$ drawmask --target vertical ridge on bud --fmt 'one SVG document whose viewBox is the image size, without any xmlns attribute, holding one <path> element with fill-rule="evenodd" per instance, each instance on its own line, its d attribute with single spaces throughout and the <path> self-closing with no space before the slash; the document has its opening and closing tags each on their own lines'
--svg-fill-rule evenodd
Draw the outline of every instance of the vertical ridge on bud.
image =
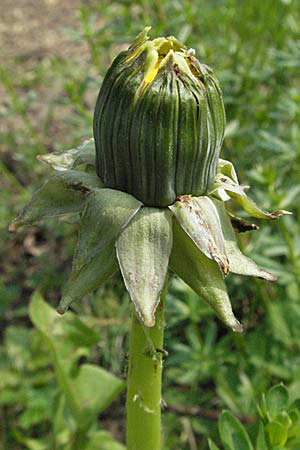
<svg viewBox="0 0 300 450">
<path fill-rule="evenodd" d="M 178 78 L 177 83 L 179 103 L 178 130 L 177 156 L 176 177 L 176 191 L 177 195 L 184 195 L 185 192 L 192 192 L 192 179 L 190 167 L 190 161 L 195 158 L 195 151 L 197 154 L 198 141 L 199 141 L 197 133 L 197 102 L 193 93 L 186 89 L 182 80 Z M 189 128 L 189 133 L 185 132 Z"/>
<path fill-rule="evenodd" d="M 159 122 L 156 127 L 157 141 L 159 143 L 156 147 L 156 160 L 158 164 L 156 166 L 156 188 L 155 203 L 161 203 L 161 207 L 167 205 L 172 198 L 175 202 L 176 195 L 175 186 L 176 150 L 176 119 L 178 107 L 177 106 L 177 92 L 174 80 L 174 73 L 166 65 L 162 70 L 163 85 L 164 87 L 160 100 L 160 107 Z"/>
<path fill-rule="evenodd" d="M 132 184 L 132 162 L 130 152 L 130 146 L 131 112 L 128 108 L 128 104 L 130 104 L 131 98 L 130 90 L 125 88 L 129 85 L 133 85 L 136 81 L 136 70 L 128 76 L 128 78 L 124 80 L 123 85 L 120 79 L 120 85 L 117 90 L 121 93 L 116 96 L 115 103 L 112 108 L 115 113 L 114 125 L 112 127 L 111 116 L 109 116 L 110 123 L 108 125 L 112 134 L 112 139 L 111 144 L 115 166 L 115 187 L 123 191 L 130 191 Z M 125 160 L 127 164 L 123 164 Z"/>
<path fill-rule="evenodd" d="M 225 129 L 225 116 L 221 92 L 217 81 L 212 71 L 196 59 L 193 50 L 189 50 L 174 37 L 160 38 L 149 40 L 147 33 L 148 29 L 139 35 L 127 51 L 123 52 L 115 59 L 104 80 L 97 101 L 94 119 L 97 173 L 107 187 L 122 190 L 135 196 L 147 206 L 167 206 L 173 203 L 178 195 L 205 195 L 212 187 L 217 169 L 217 163 Z"/>
<path fill-rule="evenodd" d="M 98 96 L 95 108 L 94 117 L 93 129 L 96 147 L 96 168 L 98 176 L 103 180 L 106 178 L 104 161 L 106 160 L 106 151 L 109 151 L 108 146 L 104 146 L 105 137 L 102 130 L 105 126 L 104 122 L 105 118 L 105 113 L 110 102 L 108 101 L 111 96 L 116 91 L 116 87 L 122 78 L 126 78 L 132 71 L 131 67 L 126 66 L 123 62 L 124 57 L 121 53 L 115 60 L 113 64 L 107 73 Z M 108 76 L 113 72 L 113 77 Z"/>
<path fill-rule="evenodd" d="M 197 139 L 196 144 L 197 152 L 195 158 L 195 164 L 193 165 L 191 177 L 191 192 L 195 195 L 201 195 L 207 191 L 208 179 L 210 171 L 209 158 L 211 151 L 210 142 L 209 115 L 206 100 L 205 93 L 200 92 L 192 86 L 191 89 L 196 103 L 197 125 Z"/>
</svg>

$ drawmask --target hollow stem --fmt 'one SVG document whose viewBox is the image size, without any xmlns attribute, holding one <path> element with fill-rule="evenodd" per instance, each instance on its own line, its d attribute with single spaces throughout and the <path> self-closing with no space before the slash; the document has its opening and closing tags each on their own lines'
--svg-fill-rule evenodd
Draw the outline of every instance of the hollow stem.
<svg viewBox="0 0 300 450">
<path fill-rule="evenodd" d="M 155 326 L 150 328 L 144 327 L 133 313 L 130 338 L 129 361 L 127 383 L 127 401 L 126 405 L 127 419 L 127 450 L 161 450 L 161 393 L 163 349 L 164 319 L 164 299 L 167 288 L 166 282 L 156 314 Z"/>
</svg>

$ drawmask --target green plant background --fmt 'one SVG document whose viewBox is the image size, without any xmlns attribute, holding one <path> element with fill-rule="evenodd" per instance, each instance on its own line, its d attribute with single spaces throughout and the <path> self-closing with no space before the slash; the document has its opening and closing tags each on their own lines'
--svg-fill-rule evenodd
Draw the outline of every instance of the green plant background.
<svg viewBox="0 0 300 450">
<path fill-rule="evenodd" d="M 174 34 L 195 50 L 200 60 L 213 67 L 222 84 L 228 124 L 222 157 L 233 161 L 242 183 L 250 185 L 253 198 L 267 210 L 288 209 L 294 214 L 267 224 L 261 223 L 259 232 L 241 235 L 240 245 L 247 254 L 280 277 L 274 285 L 260 280 L 229 275 L 228 284 L 234 308 L 245 329 L 244 335 L 237 335 L 224 328 L 205 304 L 177 278 L 172 280 L 166 304 L 166 348 L 170 354 L 165 360 L 164 381 L 164 450 L 200 450 L 208 449 L 251 450 L 251 441 L 256 450 L 300 449 L 300 431 L 293 431 L 300 409 L 295 400 L 300 397 L 300 237 L 299 225 L 300 174 L 300 0 L 204 1 L 151 0 L 145 1 L 92 1 L 65 2 L 65 10 L 48 25 L 55 38 L 50 50 L 43 47 L 45 11 L 33 8 L 33 20 L 41 24 L 32 35 L 28 35 L 25 20 L 24 39 L 28 39 L 28 51 L 17 48 L 23 37 L 18 34 L 1 49 L 0 75 L 1 109 L 0 185 L 1 189 L 0 216 L 1 237 L 0 248 L 1 275 L 0 282 L 0 448 L 7 450 L 57 450 L 96 449 L 122 450 L 124 439 L 124 394 L 120 394 L 125 377 L 130 315 L 129 302 L 119 275 L 74 308 L 76 314 L 59 320 L 50 305 L 55 306 L 70 271 L 76 236 L 76 225 L 51 221 L 9 236 L 7 228 L 9 222 L 49 172 L 48 168 L 36 162 L 36 155 L 71 148 L 91 136 L 93 108 L 102 79 L 113 57 L 146 25 L 152 24 L 152 36 Z M 263 393 L 282 381 L 289 393 L 282 387 L 273 388 L 265 409 L 261 406 Z M 13 2 L 18 7 L 25 18 L 28 0 Z M 42 43 L 38 52 L 31 45 L 35 40 Z M 58 8 L 58 2 L 46 2 L 50 8 Z M 81 382 L 85 374 L 90 383 Z"/>
</svg>

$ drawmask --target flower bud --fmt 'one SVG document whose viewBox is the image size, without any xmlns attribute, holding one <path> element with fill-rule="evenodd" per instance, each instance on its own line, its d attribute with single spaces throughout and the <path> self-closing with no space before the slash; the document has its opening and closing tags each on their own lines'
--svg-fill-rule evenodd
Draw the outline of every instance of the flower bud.
<svg viewBox="0 0 300 450">
<path fill-rule="evenodd" d="M 96 154 L 97 173 L 107 187 L 117 189 L 131 194 L 148 206 L 169 206 L 181 195 L 204 195 L 212 188 L 216 173 L 219 154 L 223 139 L 225 127 L 225 115 L 221 92 L 218 82 L 211 69 L 197 60 L 193 49 L 188 49 L 174 37 L 148 39 L 149 26 L 137 37 L 128 50 L 119 54 L 113 62 L 105 77 L 97 100 L 94 117 L 94 131 Z"/>
</svg>

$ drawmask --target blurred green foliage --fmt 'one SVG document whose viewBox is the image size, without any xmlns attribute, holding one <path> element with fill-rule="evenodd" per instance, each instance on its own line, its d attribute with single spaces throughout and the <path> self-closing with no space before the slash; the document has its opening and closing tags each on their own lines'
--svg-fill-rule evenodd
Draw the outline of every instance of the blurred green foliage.
<svg viewBox="0 0 300 450">
<path fill-rule="evenodd" d="M 299 72 L 300 50 L 300 7 L 298 0 L 239 1 L 235 0 L 185 1 L 169 0 L 133 2 L 129 0 L 80 2 L 77 10 L 78 26 L 64 30 L 72 41 L 87 50 L 66 58 L 56 55 L 42 57 L 33 64 L 21 58 L 1 59 L 0 80 L 5 96 L 1 112 L 1 199 L 0 210 L 1 242 L 0 319 L 2 343 L 0 347 L 0 447 L 6 450 L 80 449 L 97 448 L 115 450 L 124 448 L 113 439 L 124 440 L 124 399 L 119 396 L 109 408 L 105 409 L 120 390 L 119 378 L 125 379 L 129 303 L 119 276 L 75 307 L 76 315 L 58 319 L 42 299 L 55 306 L 69 273 L 76 235 L 76 224 L 49 222 L 8 237 L 7 225 L 49 171 L 35 161 L 36 155 L 71 147 L 90 137 L 94 102 L 103 77 L 114 55 L 146 25 L 152 24 L 154 35 L 173 34 L 195 49 L 199 59 L 214 68 L 223 88 L 228 124 L 222 157 L 233 161 L 242 183 L 251 185 L 251 195 L 268 210 L 283 208 L 292 211 L 294 215 L 266 224 L 260 223 L 260 231 L 240 235 L 240 243 L 245 253 L 280 277 L 277 283 L 271 283 L 229 275 L 229 291 L 235 310 L 245 329 L 244 335 L 236 335 L 223 328 L 209 308 L 179 280 L 173 278 L 167 300 L 165 345 L 169 353 L 165 363 L 164 396 L 168 406 L 164 413 L 165 450 L 204 450 L 209 448 L 207 438 L 211 438 L 210 449 L 236 449 L 222 431 L 225 426 L 240 437 L 238 449 L 274 450 L 299 448 L 299 434 L 294 437 L 296 444 L 291 443 L 292 424 L 299 420 L 300 376 L 300 211 L 299 207 L 300 189 L 300 85 Z M 91 384 L 109 376 L 115 375 L 108 384 L 115 387 L 109 398 L 102 396 L 100 386 L 80 384 L 85 371 Z M 284 381 L 287 391 L 283 387 L 268 389 Z"/>
<path fill-rule="evenodd" d="M 287 389 L 282 385 L 276 385 L 270 389 L 262 399 L 258 409 L 260 414 L 261 419 L 257 429 L 255 445 L 252 445 L 251 439 L 245 428 L 237 418 L 228 411 L 224 411 L 220 417 L 219 422 L 219 431 L 222 443 L 226 450 L 263 450 L 273 449 L 274 450 L 287 449 L 298 450 L 300 443 L 300 398 L 290 404 Z M 221 450 L 209 438 L 209 446 L 210 450 Z"/>
<path fill-rule="evenodd" d="M 105 410 L 124 388 L 124 382 L 96 365 L 87 362 L 78 364 L 78 360 L 90 357 L 91 349 L 99 341 L 99 334 L 72 313 L 68 314 L 65 320 L 41 298 L 37 291 L 33 296 L 29 306 L 29 316 L 36 329 L 30 329 L 21 325 L 8 327 L 5 332 L 1 363 L 1 403 L 4 408 L 10 408 L 17 413 L 17 418 L 10 416 L 6 418 L 9 429 L 16 441 L 30 450 L 46 450 L 50 448 L 68 450 L 79 449 L 88 450 L 105 449 L 124 450 L 123 446 L 117 443 L 108 432 L 98 430 L 96 420 L 98 415 Z M 36 429 L 37 438 L 27 436 L 28 431 Z M 11 444 L 3 441 L 4 449 Z M 53 370 L 49 370 L 49 364 L 53 366 Z M 46 425 L 51 422 L 51 427 Z"/>
</svg>

